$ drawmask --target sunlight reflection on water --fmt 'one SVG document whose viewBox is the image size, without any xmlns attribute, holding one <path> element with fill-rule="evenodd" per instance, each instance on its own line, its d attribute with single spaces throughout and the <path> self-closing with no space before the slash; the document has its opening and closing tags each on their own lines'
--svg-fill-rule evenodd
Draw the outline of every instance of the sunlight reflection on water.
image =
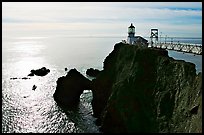
<svg viewBox="0 0 204 135">
<path fill-rule="evenodd" d="M 103 66 L 103 62 L 106 56 L 112 51 L 114 44 L 120 40 L 120 38 L 114 39 L 86 39 L 78 40 L 77 38 L 71 39 L 65 37 L 51 38 L 44 38 L 21 37 L 17 38 L 7 38 L 3 40 L 2 53 L 2 133 L 26 133 L 30 132 L 37 133 L 95 133 L 99 132 L 97 127 L 94 123 L 95 118 L 92 117 L 92 110 L 91 106 L 92 94 L 90 90 L 85 90 L 80 99 L 81 101 L 78 110 L 65 112 L 59 107 L 57 105 L 53 98 L 56 87 L 56 82 L 59 77 L 66 75 L 64 68 L 67 67 L 68 69 L 75 68 L 85 76 L 86 69 L 91 67 L 96 68 L 101 70 Z M 37 76 L 31 76 L 30 79 L 22 79 L 22 77 L 27 77 L 31 69 L 38 69 L 42 67 L 50 68 L 50 73 L 43 77 Z M 203 62 L 201 58 L 188 56 L 188 58 L 196 59 L 199 63 Z M 171 56 L 176 57 L 185 57 L 186 55 L 177 56 L 177 53 L 170 53 Z M 37 85 L 36 91 L 32 90 L 33 85 Z M 18 77 L 14 80 L 10 79 L 10 78 Z"/>
<path fill-rule="evenodd" d="M 77 112 L 65 112 L 59 107 L 57 105 L 53 98 L 53 95 L 56 88 L 56 82 L 58 78 L 66 74 L 63 68 L 60 68 L 54 65 L 50 65 L 42 55 L 45 48 L 40 42 L 31 41 L 28 37 L 29 41 L 16 41 L 6 47 L 4 45 L 4 59 L 2 65 L 2 133 L 30 133 L 28 132 L 36 133 L 69 133 L 80 132 L 85 133 L 98 132 L 98 129 L 96 125 L 94 125 L 94 120 L 95 120 L 92 116 L 91 100 L 90 99 L 91 91 L 90 91 L 81 97 L 81 102 L 79 108 Z M 50 73 L 43 77 L 39 76 L 27 76 L 32 69 L 38 69 L 42 67 L 50 68 Z M 36 90 L 32 90 L 33 85 L 37 86 Z M 21 79 L 24 77 L 28 77 L 30 79 Z M 86 71 L 82 67 L 80 70 Z M 18 79 L 9 79 L 15 77 Z"/>
<path fill-rule="evenodd" d="M 30 132 L 39 133 L 48 133 L 81 132 L 97 132 L 97 129 L 89 129 L 94 127 L 93 124 L 94 118 L 92 118 L 91 114 L 90 96 L 91 92 L 87 93 L 81 98 L 82 102 L 79 109 L 79 112 L 75 112 L 72 114 L 65 114 L 65 112 L 59 108 L 52 97 L 56 87 L 56 81 L 58 77 L 64 75 L 64 73 L 58 73 L 55 69 L 51 69 L 51 71 L 48 75 L 43 77 L 35 76 L 31 77 L 31 79 L 23 80 L 20 79 L 12 80 L 7 79 L 2 82 L 3 86 L 2 108 L 3 112 L 2 123 L 3 125 L 2 132 L 6 133 L 10 133 L 14 132 L 19 133 L 26 133 Z M 37 87 L 35 91 L 32 90 L 32 86 L 35 84 Z M 86 120 L 89 121 L 88 125 L 84 124 Z"/>
</svg>

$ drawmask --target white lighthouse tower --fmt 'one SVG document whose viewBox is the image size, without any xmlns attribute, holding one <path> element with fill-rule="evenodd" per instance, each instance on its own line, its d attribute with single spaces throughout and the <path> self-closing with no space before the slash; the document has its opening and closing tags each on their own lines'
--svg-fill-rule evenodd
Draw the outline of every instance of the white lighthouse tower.
<svg viewBox="0 0 204 135">
<path fill-rule="evenodd" d="M 136 42 L 135 32 L 135 28 L 131 22 L 131 26 L 128 27 L 128 35 L 127 42 L 130 44 L 134 44 L 135 40 Z"/>
</svg>

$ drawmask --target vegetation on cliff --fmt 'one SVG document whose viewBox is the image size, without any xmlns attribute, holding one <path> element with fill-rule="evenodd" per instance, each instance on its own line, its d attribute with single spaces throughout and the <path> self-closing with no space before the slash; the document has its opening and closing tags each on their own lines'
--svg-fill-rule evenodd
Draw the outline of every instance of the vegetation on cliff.
<svg viewBox="0 0 204 135">
<path fill-rule="evenodd" d="M 172 58 L 168 57 L 168 51 L 161 49 L 146 48 L 128 45 L 121 43 L 117 43 L 112 52 L 106 58 L 104 62 L 104 68 L 93 82 L 93 99 L 92 103 L 94 114 L 94 116 L 98 117 L 101 124 L 103 132 L 202 132 L 202 73 L 196 75 L 195 65 L 191 63 L 179 60 L 175 60 Z"/>
<path fill-rule="evenodd" d="M 98 118 L 97 122 L 101 127 L 102 132 L 119 133 L 133 133 L 137 132 L 162 133 L 173 133 L 182 132 L 187 133 L 202 132 L 202 73 L 196 74 L 195 64 L 180 60 L 175 60 L 168 56 L 168 51 L 161 49 L 149 48 L 119 43 L 114 46 L 114 50 L 107 56 L 104 62 L 104 66 L 102 71 L 95 72 L 92 68 L 90 73 L 96 75 L 96 78 L 91 81 L 86 78 L 75 69 L 71 69 L 65 77 L 60 77 L 57 82 L 57 87 L 54 96 L 55 101 L 60 105 L 70 108 L 70 106 L 76 106 L 84 89 L 91 89 L 93 93 L 92 105 L 94 116 Z"/>
</svg>

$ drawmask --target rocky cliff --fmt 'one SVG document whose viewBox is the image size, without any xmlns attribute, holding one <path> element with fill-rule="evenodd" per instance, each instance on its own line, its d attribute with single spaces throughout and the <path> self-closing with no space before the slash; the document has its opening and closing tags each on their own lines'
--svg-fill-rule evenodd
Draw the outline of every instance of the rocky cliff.
<svg viewBox="0 0 204 135">
<path fill-rule="evenodd" d="M 57 103 L 57 104 L 65 109 L 69 109 L 77 107 L 78 104 L 80 100 L 80 96 L 83 92 L 83 91 L 87 89 L 91 89 L 91 81 L 85 77 L 79 72 L 75 69 L 71 69 L 67 74 L 66 76 L 61 76 L 63 77 L 58 78 L 57 82 L 57 86 L 54 94 L 53 95 L 54 99 Z"/>
<path fill-rule="evenodd" d="M 175 60 L 168 56 L 168 52 L 162 49 L 144 48 L 136 46 L 123 44 L 124 43 L 119 43 L 114 46 L 114 50 L 106 58 L 104 62 L 104 68 L 93 82 L 92 90 L 93 92 L 93 99 L 92 103 L 94 114 L 94 116 L 98 118 L 103 132 L 149 132 L 202 132 L 202 73 L 196 74 L 195 65 L 191 63 L 180 60 Z"/>
</svg>

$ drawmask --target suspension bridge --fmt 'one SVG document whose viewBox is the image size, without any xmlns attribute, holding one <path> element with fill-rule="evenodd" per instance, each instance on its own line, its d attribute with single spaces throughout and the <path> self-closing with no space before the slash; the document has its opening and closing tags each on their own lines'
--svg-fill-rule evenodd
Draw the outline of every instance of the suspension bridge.
<svg viewBox="0 0 204 135">
<path fill-rule="evenodd" d="M 173 41 L 169 42 L 166 42 L 167 35 L 166 34 L 165 40 L 166 41 L 162 43 L 161 40 L 159 43 L 158 40 L 158 29 L 151 29 L 151 34 L 149 43 L 148 47 L 161 48 L 169 50 L 171 50 L 187 53 L 191 53 L 199 55 L 202 55 L 202 45 L 191 44 L 185 43 L 173 43 Z M 161 34 L 160 36 L 160 41 L 161 39 Z"/>
<path fill-rule="evenodd" d="M 170 50 L 171 50 L 187 53 L 191 53 L 199 55 L 202 55 L 202 45 L 185 44 L 184 43 L 180 44 L 182 43 L 155 43 L 151 44 L 151 42 L 148 47 L 159 48 Z"/>
</svg>

